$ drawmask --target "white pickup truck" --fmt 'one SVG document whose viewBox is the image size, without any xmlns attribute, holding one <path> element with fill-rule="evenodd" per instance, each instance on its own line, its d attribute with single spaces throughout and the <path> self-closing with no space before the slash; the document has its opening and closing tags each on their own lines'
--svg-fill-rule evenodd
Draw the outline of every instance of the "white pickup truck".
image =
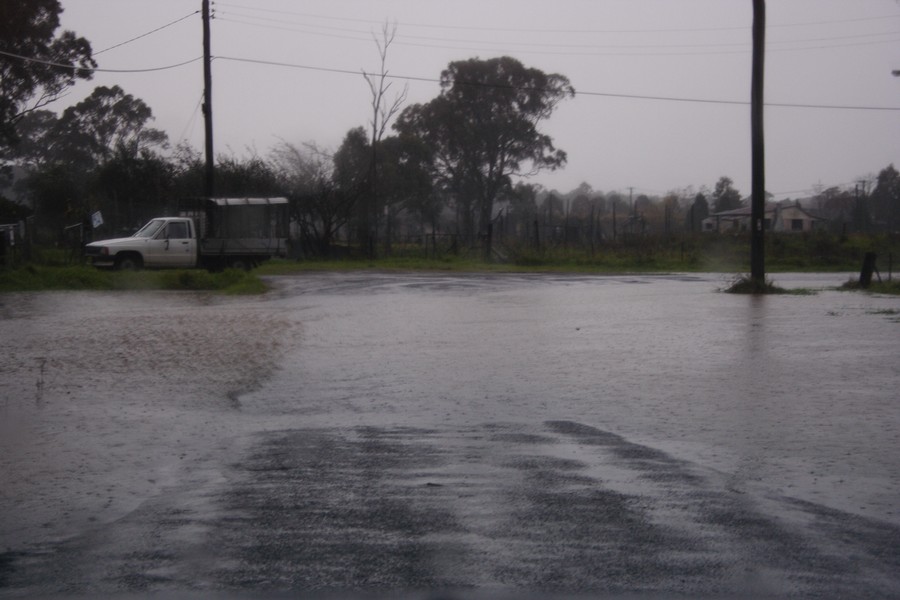
<svg viewBox="0 0 900 600">
<path fill-rule="evenodd" d="M 248 269 L 273 256 L 284 256 L 288 248 L 287 198 L 214 198 L 204 201 L 205 209 L 186 216 L 154 218 L 132 236 L 98 241 L 86 245 L 85 253 L 94 266 L 121 269 L 160 268 L 189 268 L 198 267 L 216 270 L 229 267 Z"/>
</svg>

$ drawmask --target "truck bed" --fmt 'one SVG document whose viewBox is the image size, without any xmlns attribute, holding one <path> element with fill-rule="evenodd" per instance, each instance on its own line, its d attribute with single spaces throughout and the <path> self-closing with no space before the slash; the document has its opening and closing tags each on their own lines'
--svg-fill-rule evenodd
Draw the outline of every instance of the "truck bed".
<svg viewBox="0 0 900 600">
<path fill-rule="evenodd" d="M 288 238 L 208 238 L 200 240 L 200 251 L 202 255 L 210 256 L 255 255 L 278 256 L 285 256 L 288 249 Z"/>
</svg>

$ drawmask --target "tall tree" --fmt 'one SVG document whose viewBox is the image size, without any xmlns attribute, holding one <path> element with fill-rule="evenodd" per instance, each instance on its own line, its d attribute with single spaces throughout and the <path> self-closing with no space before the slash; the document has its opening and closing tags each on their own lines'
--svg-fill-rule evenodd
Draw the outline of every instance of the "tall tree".
<svg viewBox="0 0 900 600">
<path fill-rule="evenodd" d="M 372 152 L 366 132 L 363 127 L 357 127 L 348 131 L 341 145 L 335 153 L 333 158 L 334 170 L 334 181 L 343 189 L 361 193 L 368 184 L 371 171 Z"/>
<path fill-rule="evenodd" d="M 142 152 L 140 156 L 135 156 L 121 147 L 96 170 L 96 176 L 88 189 L 92 191 L 89 206 L 85 206 L 85 212 L 101 209 L 104 217 L 102 235 L 118 232 L 134 231 L 152 217 L 158 216 L 171 206 L 174 177 L 173 163 L 149 152 Z"/>
<path fill-rule="evenodd" d="M 551 138 L 538 130 L 541 122 L 550 117 L 560 101 L 575 94 L 566 77 L 526 67 L 514 58 L 502 57 L 487 60 L 473 59 L 451 63 L 441 75 L 439 96 L 428 103 L 409 106 L 401 114 L 395 127 L 401 135 L 411 135 L 423 141 L 433 152 L 433 167 L 442 184 L 455 194 L 463 209 L 467 232 L 472 234 L 476 220 L 483 231 L 491 219 L 495 198 L 511 186 L 513 176 L 522 176 L 560 167 L 567 161 L 565 152 L 555 148 Z"/>
<path fill-rule="evenodd" d="M 16 142 L 15 124 L 26 113 L 44 106 L 57 99 L 79 79 L 89 79 L 96 64 L 92 58 L 90 43 L 69 30 L 57 35 L 62 9 L 59 0 L 0 0 L 0 152 Z"/>
<path fill-rule="evenodd" d="M 534 224 L 538 218 L 538 207 L 537 200 L 540 189 L 539 184 L 530 184 L 519 181 L 501 197 L 508 201 L 508 215 L 512 228 L 520 235 L 532 236 Z"/>
<path fill-rule="evenodd" d="M 386 218 L 384 239 L 386 250 L 390 250 L 391 238 L 396 231 L 395 224 L 400 214 L 405 211 L 418 216 L 423 229 L 428 225 L 435 226 L 439 208 L 438 198 L 434 192 L 432 179 L 425 160 L 427 153 L 414 139 L 397 136 L 388 136 L 378 143 L 377 179 L 382 190 L 379 197 Z"/>
<path fill-rule="evenodd" d="M 687 226 L 689 231 L 694 232 L 698 232 L 702 230 L 702 221 L 708 217 L 709 213 L 709 205 L 703 193 L 697 193 L 688 211 L 687 218 Z"/>
<path fill-rule="evenodd" d="M 147 126 L 153 119 L 152 111 L 142 100 L 124 92 L 119 86 L 108 87 L 100 86 L 95 89 L 90 96 L 63 112 L 56 127 L 54 149 L 58 156 L 70 161 L 78 160 L 99 165 L 112 157 L 115 152 L 124 153 L 136 158 L 141 152 L 167 147 L 167 135 L 162 131 Z"/>
<path fill-rule="evenodd" d="M 740 208 L 742 204 L 740 194 L 733 186 L 733 180 L 726 176 L 722 176 L 718 181 L 715 186 L 712 196 L 713 202 L 713 211 L 716 213 Z"/>
<path fill-rule="evenodd" d="M 877 178 L 875 186 L 870 198 L 871 209 L 879 227 L 883 227 L 890 233 L 897 233 L 898 224 L 898 212 L 900 212 L 900 172 L 891 164 L 880 172 Z"/>
<path fill-rule="evenodd" d="M 8 157 L 15 161 L 18 165 L 30 170 L 38 169 L 52 161 L 50 150 L 56 138 L 56 133 L 59 121 L 56 114 L 48 110 L 34 110 L 22 116 L 15 125 L 17 142 L 8 153 Z"/>
</svg>

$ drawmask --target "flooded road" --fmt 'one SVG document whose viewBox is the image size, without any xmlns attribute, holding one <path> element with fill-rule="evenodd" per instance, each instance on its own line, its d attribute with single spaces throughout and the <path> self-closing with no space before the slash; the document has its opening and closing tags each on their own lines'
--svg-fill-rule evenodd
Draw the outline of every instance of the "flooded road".
<svg viewBox="0 0 900 600">
<path fill-rule="evenodd" d="M 56 594 L 360 590 L 453 591 L 461 597 L 489 597 L 512 591 L 817 597 L 894 597 L 900 594 L 900 363 L 900 299 L 824 290 L 812 296 L 745 297 L 716 293 L 722 276 L 454 276 L 351 273 L 272 278 L 275 290 L 264 297 L 234 299 L 194 293 L 52 293 L 0 295 L 0 537 L 0 597 Z M 784 287 L 834 288 L 848 275 L 775 275 Z"/>
</svg>

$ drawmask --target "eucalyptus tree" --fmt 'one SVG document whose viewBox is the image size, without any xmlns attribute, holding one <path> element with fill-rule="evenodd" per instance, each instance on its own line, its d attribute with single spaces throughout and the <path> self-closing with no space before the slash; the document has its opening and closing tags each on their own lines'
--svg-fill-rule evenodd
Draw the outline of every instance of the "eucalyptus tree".
<svg viewBox="0 0 900 600">
<path fill-rule="evenodd" d="M 89 79 L 96 64 L 93 59 L 90 42 L 70 31 L 58 32 L 62 8 L 59 0 L 0 0 L 0 152 L 16 143 L 17 138 L 15 124 L 26 114 L 45 106 L 59 98 L 79 79 Z"/>
<path fill-rule="evenodd" d="M 461 210 L 464 233 L 474 233 L 477 224 L 483 232 L 491 220 L 495 200 L 513 184 L 513 177 L 531 175 L 543 170 L 557 169 L 566 163 L 566 153 L 554 147 L 551 137 L 541 132 L 539 126 L 548 119 L 562 100 L 575 95 L 574 89 L 566 77 L 527 67 L 513 57 L 502 57 L 485 60 L 474 59 L 452 62 L 440 76 L 440 96 L 426 103 L 408 106 L 400 115 L 394 127 L 400 135 L 419 139 L 431 152 L 431 165 L 437 181 L 455 196 Z"/>
</svg>

